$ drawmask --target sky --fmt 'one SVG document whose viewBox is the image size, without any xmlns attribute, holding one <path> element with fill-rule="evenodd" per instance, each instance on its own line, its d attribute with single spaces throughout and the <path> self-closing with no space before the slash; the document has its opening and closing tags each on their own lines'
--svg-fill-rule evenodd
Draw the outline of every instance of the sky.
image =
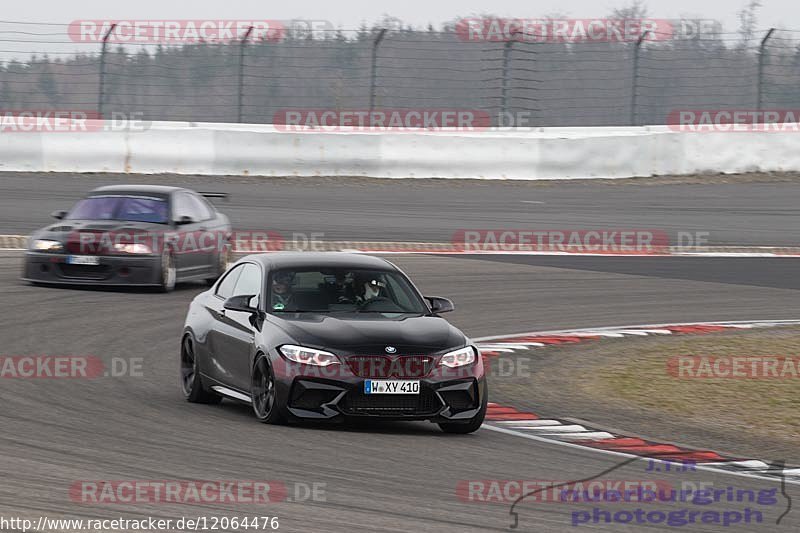
<svg viewBox="0 0 800 533">
<path fill-rule="evenodd" d="M 455 18 L 489 13 L 494 15 L 519 18 L 532 18 L 555 15 L 571 18 L 593 18 L 606 16 L 613 8 L 626 6 L 632 0 L 406 0 L 396 1 L 360 0 L 296 0 L 279 2 L 267 0 L 132 0 L 112 2 L 108 0 L 60 0 L 13 2 L 6 0 L 1 18 L 5 20 L 67 23 L 77 19 L 202 19 L 209 18 L 286 20 L 294 18 L 324 20 L 346 29 L 356 28 L 361 22 L 372 23 L 386 14 L 399 18 L 413 25 L 423 27 L 430 23 L 436 25 Z M 734 31 L 738 28 L 737 13 L 749 0 L 645 0 L 652 18 L 700 18 L 721 20 L 726 31 Z M 800 0 L 761 0 L 763 5 L 759 11 L 759 29 L 774 26 L 800 30 Z"/>
<path fill-rule="evenodd" d="M 68 24 L 77 21 L 128 21 L 142 23 L 150 21 L 212 20 L 235 21 L 288 21 L 294 19 L 313 20 L 316 28 L 339 28 L 352 31 L 365 23 L 371 26 L 386 16 L 395 17 L 416 28 L 425 28 L 431 23 L 437 30 L 443 23 L 469 17 L 492 16 L 520 19 L 562 18 L 593 19 L 607 17 L 614 9 L 629 6 L 634 0 L 399 0 L 391 1 L 371 0 L 295 0 L 279 2 L 272 0 L 127 0 L 114 2 L 107 0 L 31 0 L 20 2 L 7 0 L 0 21 L 0 64 L 13 59 L 27 61 L 33 56 L 52 55 L 68 56 L 77 53 L 95 53 L 100 49 L 96 39 L 77 43 L 69 35 L 66 26 L 19 25 L 12 22 Z M 652 19 L 701 19 L 720 22 L 724 32 L 735 33 L 739 27 L 737 13 L 752 0 L 643 0 Z M 758 12 L 757 30 L 765 30 L 771 27 L 800 30 L 800 0 L 761 0 L 762 6 Z M 98 35 L 103 36 L 102 23 L 97 23 Z"/>
</svg>

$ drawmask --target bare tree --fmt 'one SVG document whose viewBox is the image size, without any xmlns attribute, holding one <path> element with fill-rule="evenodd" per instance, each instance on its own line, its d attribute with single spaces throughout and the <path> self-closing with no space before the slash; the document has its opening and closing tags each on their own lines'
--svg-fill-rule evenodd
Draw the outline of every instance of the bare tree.
<svg viewBox="0 0 800 533">
<path fill-rule="evenodd" d="M 644 0 L 633 0 L 628 5 L 618 8 L 613 9 L 608 18 L 620 20 L 635 20 L 648 18 L 649 14 L 649 10 Z"/>
<path fill-rule="evenodd" d="M 747 4 L 738 12 L 738 17 L 740 25 L 738 32 L 741 37 L 742 43 L 745 47 L 754 37 L 758 21 L 758 11 L 762 6 L 762 0 L 749 0 Z"/>
</svg>

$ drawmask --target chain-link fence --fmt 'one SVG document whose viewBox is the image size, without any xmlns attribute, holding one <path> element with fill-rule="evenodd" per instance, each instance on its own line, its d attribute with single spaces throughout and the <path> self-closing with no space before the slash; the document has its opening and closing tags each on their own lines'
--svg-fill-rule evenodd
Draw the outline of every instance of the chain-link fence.
<svg viewBox="0 0 800 533">
<path fill-rule="evenodd" d="M 312 36 L 285 35 L 279 42 L 241 35 L 231 42 L 182 44 L 74 42 L 63 25 L 0 23 L 0 110 L 72 109 L 139 114 L 148 120 L 272 123 L 288 109 L 471 109 L 488 113 L 495 124 L 525 126 L 619 126 L 665 123 L 675 110 L 800 108 L 800 31 L 761 31 L 748 38 L 724 33 L 663 40 L 640 39 L 627 42 L 543 42 L 518 35 L 501 41 L 465 41 L 457 32 L 385 30 L 331 31 Z"/>
</svg>

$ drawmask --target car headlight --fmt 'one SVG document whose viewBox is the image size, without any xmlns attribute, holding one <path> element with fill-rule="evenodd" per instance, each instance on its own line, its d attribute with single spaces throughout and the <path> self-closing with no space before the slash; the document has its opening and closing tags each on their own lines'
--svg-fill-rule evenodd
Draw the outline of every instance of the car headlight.
<svg viewBox="0 0 800 533">
<path fill-rule="evenodd" d="M 36 251 L 49 252 L 58 252 L 63 250 L 63 246 L 60 242 L 52 240 L 41 239 L 39 240 L 35 240 L 33 243 L 32 249 Z"/>
<path fill-rule="evenodd" d="M 151 254 L 152 250 L 149 246 L 139 243 L 133 243 L 129 244 L 123 243 L 116 243 L 112 246 L 116 252 L 120 252 L 130 254 Z"/>
<path fill-rule="evenodd" d="M 293 345 L 284 345 L 279 348 L 280 353 L 289 360 L 295 362 L 315 366 L 326 367 L 335 364 L 340 364 L 340 362 L 334 354 L 319 350 Z"/>
<path fill-rule="evenodd" d="M 456 368 L 473 364 L 476 360 L 476 351 L 473 347 L 469 346 L 446 354 L 441 358 L 440 363 L 443 366 L 451 368 Z"/>
</svg>

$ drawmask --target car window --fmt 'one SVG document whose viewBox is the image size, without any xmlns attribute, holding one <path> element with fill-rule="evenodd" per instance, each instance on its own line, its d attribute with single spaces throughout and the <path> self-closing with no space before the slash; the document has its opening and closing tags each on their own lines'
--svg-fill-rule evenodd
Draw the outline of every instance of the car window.
<svg viewBox="0 0 800 533">
<path fill-rule="evenodd" d="M 175 221 L 180 221 L 182 217 L 187 216 L 192 218 L 193 220 L 198 221 L 202 220 L 201 215 L 197 210 L 196 205 L 188 194 L 184 193 L 179 193 L 174 195 L 173 208 L 173 216 Z"/>
<path fill-rule="evenodd" d="M 410 287 L 408 285 L 403 278 L 392 276 L 387 276 L 385 280 L 387 284 L 387 291 L 390 295 L 390 298 L 394 299 L 401 308 L 410 309 L 414 308 L 414 297 Z"/>
<path fill-rule="evenodd" d="M 307 289 L 314 290 L 325 282 L 325 275 L 321 272 L 308 271 L 306 272 L 295 272 L 292 286 L 293 285 L 294 289 Z"/>
<path fill-rule="evenodd" d="M 245 265 L 238 265 L 227 273 L 223 279 L 219 284 L 215 293 L 215 295 L 224 299 L 227 299 L 234 295 L 234 290 L 237 282 L 242 272 Z"/>
<path fill-rule="evenodd" d="M 233 290 L 233 296 L 237 296 L 254 295 L 250 302 L 250 306 L 257 308 L 262 290 L 262 275 L 260 267 L 254 264 L 245 264 Z"/>
<path fill-rule="evenodd" d="M 317 313 L 421 314 L 425 314 L 428 310 L 421 297 L 404 276 L 398 272 L 387 270 L 374 270 L 355 268 L 334 268 L 319 269 L 313 268 L 275 270 L 270 275 L 267 298 L 269 311 L 276 313 L 312 312 Z"/>
<path fill-rule="evenodd" d="M 131 198 L 124 198 L 120 200 L 120 205 L 116 217 L 117 219 L 126 221 L 153 222 L 159 223 L 165 221 L 167 217 L 167 207 L 166 202 L 149 199 Z"/>
<path fill-rule="evenodd" d="M 66 219 L 103 220 L 117 220 L 164 224 L 168 222 L 167 210 L 167 204 L 164 199 L 140 196 L 94 196 L 82 200 L 75 205 L 71 212 L 67 215 Z"/>
<path fill-rule="evenodd" d="M 214 214 L 210 207 L 204 199 L 194 194 L 188 194 L 189 201 L 193 206 L 194 211 L 198 214 L 198 221 L 205 221 L 214 218 Z"/>
</svg>

